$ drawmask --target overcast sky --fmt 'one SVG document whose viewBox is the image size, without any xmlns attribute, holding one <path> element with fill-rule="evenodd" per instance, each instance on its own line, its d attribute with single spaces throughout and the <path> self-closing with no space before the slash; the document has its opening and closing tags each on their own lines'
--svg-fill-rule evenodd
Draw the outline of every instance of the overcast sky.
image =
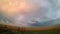
<svg viewBox="0 0 60 34">
<path fill-rule="evenodd" d="M 6 18 L 7 18 L 15 23 L 14 24 L 19 24 L 19 25 L 22 24 L 22 26 L 26 26 L 28 23 L 32 23 L 31 20 L 37 19 L 38 21 L 42 22 L 43 20 L 45 20 L 45 19 L 43 19 L 45 17 L 50 19 L 58 19 L 60 17 L 60 0 L 0 0 L 0 10 L 2 10 L 4 12 L 5 17 L 7 17 L 5 18 L 7 20 Z M 39 18 L 38 20 L 37 18 Z M 1 12 L 1 11 L 0 11 Z M 1 16 L 1 15 L 0 15 Z M 1 19 L 0 20 L 1 20 Z M 4 20 L 4 19 L 3 19 Z"/>
</svg>

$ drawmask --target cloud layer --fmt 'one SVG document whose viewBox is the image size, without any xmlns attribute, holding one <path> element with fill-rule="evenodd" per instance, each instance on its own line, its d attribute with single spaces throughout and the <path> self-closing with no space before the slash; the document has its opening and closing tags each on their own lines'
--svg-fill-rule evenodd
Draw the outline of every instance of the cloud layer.
<svg viewBox="0 0 60 34">
<path fill-rule="evenodd" d="M 60 3 L 59 3 L 59 0 L 0 0 L 0 8 L 3 12 L 5 16 L 2 18 L 3 20 L 8 21 L 8 24 L 11 24 L 14 23 L 14 25 L 16 25 L 17 26 L 18 25 L 18 26 L 28 26 L 29 24 L 34 24 L 35 22 L 32 22 L 32 20 L 36 20 L 36 21 L 39 21 L 41 23 L 45 21 L 54 20 L 54 19 L 58 19 L 60 17 L 60 8 L 59 7 L 60 7 Z M 0 14 L 1 14 L 1 11 L 0 11 Z M 0 16 L 2 16 L 0 15 Z M 1 19 L 0 20 L 1 21 Z M 1 18 L 1 17 L 0 17 Z M 4 18 L 4 19 L 3 18 Z M 37 19 L 37 20 L 36 19 Z M 11 22 L 11 23 L 10 23 Z"/>
</svg>

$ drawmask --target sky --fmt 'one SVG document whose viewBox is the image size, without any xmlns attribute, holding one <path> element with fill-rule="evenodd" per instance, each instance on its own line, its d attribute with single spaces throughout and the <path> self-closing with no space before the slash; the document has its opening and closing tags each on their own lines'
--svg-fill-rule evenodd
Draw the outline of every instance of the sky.
<svg viewBox="0 0 60 34">
<path fill-rule="evenodd" d="M 3 19 L 0 19 L 0 21 L 8 22 L 6 23 L 9 24 L 13 24 L 17 26 L 17 25 L 20 26 L 28 26 L 30 24 L 34 24 L 36 22 L 32 22 L 32 20 L 39 21 L 39 23 L 41 23 L 47 21 L 58 19 L 60 18 L 60 0 L 0 0 L 0 18 L 1 18 L 1 15 L 3 15 L 2 18 Z M 1 12 L 2 12 L 3 13 L 1 13 Z"/>
</svg>

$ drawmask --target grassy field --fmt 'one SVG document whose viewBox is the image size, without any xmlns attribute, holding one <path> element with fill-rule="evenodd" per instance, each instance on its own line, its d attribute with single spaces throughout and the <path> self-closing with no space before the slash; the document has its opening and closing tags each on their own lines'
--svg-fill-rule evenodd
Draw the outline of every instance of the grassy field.
<svg viewBox="0 0 60 34">
<path fill-rule="evenodd" d="M 17 30 L 12 30 L 1 28 L 0 29 L 0 34 L 60 34 L 60 28 L 48 30 L 46 30 L 40 31 L 42 30 L 38 31 L 30 31 L 26 30 L 28 31 L 23 30 L 23 31 L 18 30 L 16 31 Z"/>
<path fill-rule="evenodd" d="M 20 30 L 19 26 L 17 29 L 17 27 L 13 27 L 5 25 L 0 25 L 0 34 L 60 34 L 60 27 L 58 28 L 53 28 L 54 26 L 51 28 L 53 29 L 49 28 L 51 29 L 47 28 L 43 28 L 39 29 L 39 28 L 35 30 L 31 28 L 27 28 L 25 31 L 24 29 Z M 57 25 L 56 27 L 58 27 Z M 14 30 L 14 28 L 15 28 L 15 29 Z M 31 29 L 31 30 L 30 31 L 30 29 Z M 43 29 L 43 30 L 42 31 L 42 29 Z"/>
</svg>

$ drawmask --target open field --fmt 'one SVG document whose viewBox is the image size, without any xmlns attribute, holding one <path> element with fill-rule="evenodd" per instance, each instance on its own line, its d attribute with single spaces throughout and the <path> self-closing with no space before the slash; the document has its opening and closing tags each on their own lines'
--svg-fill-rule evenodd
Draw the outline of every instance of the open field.
<svg viewBox="0 0 60 34">
<path fill-rule="evenodd" d="M 14 26 L 4 25 L 0 24 L 0 33 L 3 34 L 60 34 L 60 25 L 51 26 L 39 27 L 34 28 L 32 27 L 18 27 Z"/>
<path fill-rule="evenodd" d="M 35 30 L 33 31 L 38 30 L 36 31 L 41 30 L 46 30 L 53 29 L 60 28 L 60 24 L 58 25 L 53 26 L 49 26 L 37 27 L 15 27 L 17 26 L 6 25 L 0 24 L 0 28 L 4 28 L 11 29 L 15 30 L 13 29 L 18 30 Z"/>
</svg>

